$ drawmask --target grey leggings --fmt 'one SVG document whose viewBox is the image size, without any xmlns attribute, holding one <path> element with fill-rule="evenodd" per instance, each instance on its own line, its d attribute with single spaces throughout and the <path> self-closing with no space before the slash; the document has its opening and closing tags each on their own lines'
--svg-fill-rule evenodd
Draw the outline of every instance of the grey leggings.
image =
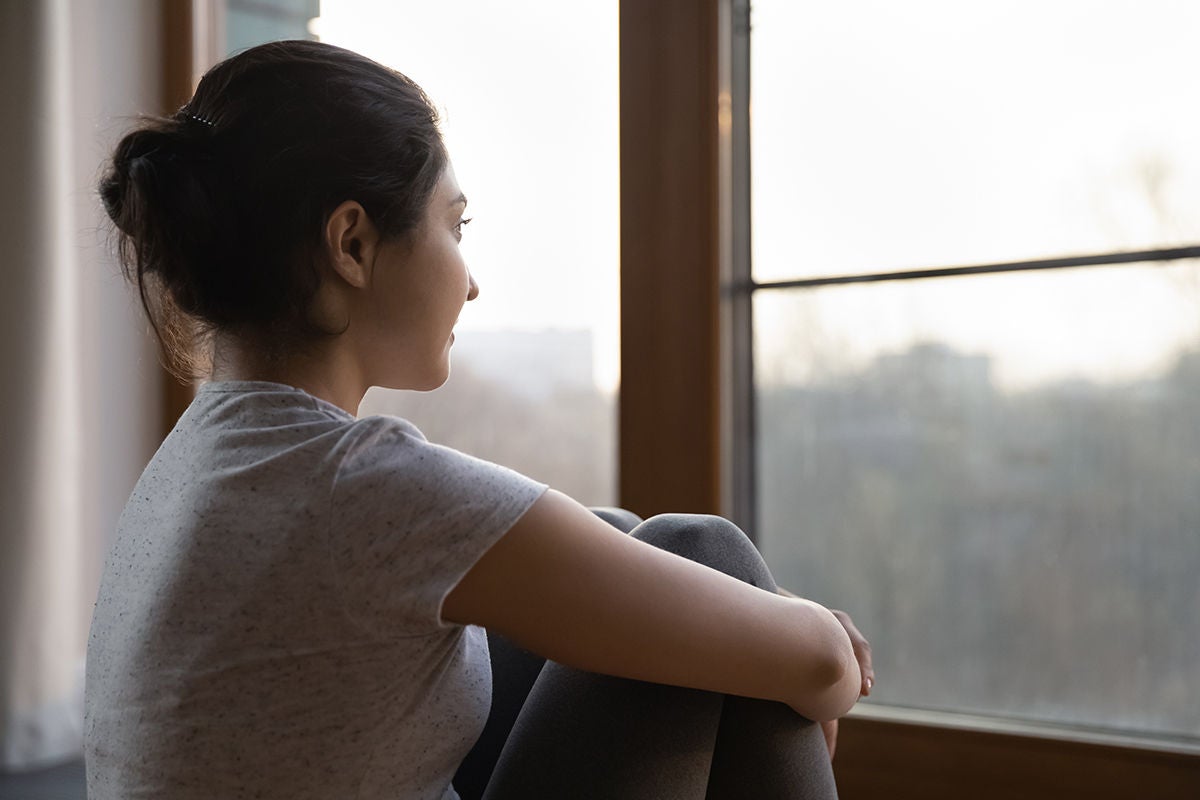
<svg viewBox="0 0 1200 800">
<path fill-rule="evenodd" d="M 587 673 L 544 660 L 489 631 L 493 676 L 493 703 L 485 730 L 453 780 L 463 800 L 538 800 L 545 798 L 624 800 L 717 800 L 752 797 L 826 800 L 837 796 L 828 754 L 820 727 L 779 703 Z M 754 544 L 735 526 L 720 517 L 664 514 L 644 522 L 629 512 L 617 509 L 595 509 L 603 519 L 643 541 L 707 565 L 771 592 L 777 588 Z"/>
</svg>

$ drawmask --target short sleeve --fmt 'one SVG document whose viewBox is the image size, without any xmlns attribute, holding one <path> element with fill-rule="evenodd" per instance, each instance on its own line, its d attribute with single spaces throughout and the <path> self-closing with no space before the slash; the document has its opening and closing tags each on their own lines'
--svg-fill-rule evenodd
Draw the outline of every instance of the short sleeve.
<svg viewBox="0 0 1200 800">
<path fill-rule="evenodd" d="M 441 618 L 442 601 L 476 562 L 540 497 L 546 486 L 505 468 L 426 441 L 417 429 L 400 418 L 372 417 L 358 421 L 339 465 L 332 490 L 329 527 L 330 553 L 346 612 L 359 624 L 383 637 L 423 635 L 448 626 Z"/>
</svg>

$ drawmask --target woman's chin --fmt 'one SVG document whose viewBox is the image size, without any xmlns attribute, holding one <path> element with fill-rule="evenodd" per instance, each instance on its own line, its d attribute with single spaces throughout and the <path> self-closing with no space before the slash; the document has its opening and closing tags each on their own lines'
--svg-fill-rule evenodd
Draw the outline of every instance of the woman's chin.
<svg viewBox="0 0 1200 800">
<path fill-rule="evenodd" d="M 421 391 L 431 391 L 439 388 L 445 384 L 450 376 L 451 370 L 450 360 L 447 353 L 447 357 L 439 368 L 432 370 L 422 383 L 418 390 Z"/>
<path fill-rule="evenodd" d="M 425 392 L 434 390 L 445 384 L 451 372 L 449 354 L 445 353 L 440 363 L 432 364 L 420 374 L 415 374 L 410 370 L 402 374 L 397 374 L 390 380 L 384 383 L 375 384 L 387 389 Z"/>
</svg>

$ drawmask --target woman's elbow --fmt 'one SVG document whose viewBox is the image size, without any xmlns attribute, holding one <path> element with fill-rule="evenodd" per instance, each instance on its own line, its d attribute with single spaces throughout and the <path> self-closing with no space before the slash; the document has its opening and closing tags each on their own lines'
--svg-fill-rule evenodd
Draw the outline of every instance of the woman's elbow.
<svg viewBox="0 0 1200 800">
<path fill-rule="evenodd" d="M 836 677 L 829 687 L 829 710 L 826 718 L 818 721 L 825 721 L 839 718 L 845 715 L 859 700 L 862 680 L 857 661 L 854 656 L 853 651 L 848 649 L 847 654 L 840 660 L 838 665 L 835 669 Z"/>
<path fill-rule="evenodd" d="M 860 698 L 861 677 L 853 649 L 844 631 L 836 621 L 837 630 L 832 632 L 830 646 L 810 668 L 806 689 L 798 702 L 792 704 L 797 712 L 814 721 L 823 722 L 843 717 Z"/>
</svg>

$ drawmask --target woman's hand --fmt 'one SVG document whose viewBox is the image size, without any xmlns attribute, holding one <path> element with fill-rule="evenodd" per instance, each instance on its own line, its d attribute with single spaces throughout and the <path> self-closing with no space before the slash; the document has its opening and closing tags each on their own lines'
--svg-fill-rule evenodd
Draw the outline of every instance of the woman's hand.
<svg viewBox="0 0 1200 800">
<path fill-rule="evenodd" d="M 848 614 L 839 610 L 831 610 L 836 619 L 840 622 L 845 629 L 851 641 L 862 679 L 862 685 L 860 691 L 861 696 L 869 695 L 874 683 L 874 674 L 872 665 L 870 644 L 856 627 Z M 831 760 L 834 758 L 838 732 L 838 720 L 822 723 L 822 729 L 825 737 Z"/>
<path fill-rule="evenodd" d="M 869 696 L 874 683 L 874 673 L 872 665 L 870 644 L 856 627 L 848 614 L 844 611 L 829 609 L 846 631 L 851 641 L 862 679 L 862 685 L 860 689 L 860 696 Z M 777 593 L 784 597 L 799 598 L 795 594 L 784 588 L 778 586 Z M 833 735 L 836 738 L 836 729 Z"/>
<path fill-rule="evenodd" d="M 838 731 L 838 720 L 832 720 L 820 723 L 828 749 L 831 761 L 833 760 L 835 754 Z"/>
<path fill-rule="evenodd" d="M 862 679 L 862 685 L 860 691 L 860 696 L 869 696 L 874 683 L 874 675 L 870 644 L 856 627 L 848 614 L 843 611 L 831 609 L 832 613 L 845 629 L 851 641 Z"/>
<path fill-rule="evenodd" d="M 859 696 L 868 696 L 873 688 L 874 678 L 870 644 L 857 628 L 848 614 L 843 611 L 831 609 L 831 612 L 846 631 L 850 639 L 862 678 Z M 838 732 L 838 720 L 831 720 L 820 723 L 830 756 L 831 761 L 835 755 Z M 777 592 L 786 597 L 797 597 L 794 594 L 780 587 Z"/>
</svg>

